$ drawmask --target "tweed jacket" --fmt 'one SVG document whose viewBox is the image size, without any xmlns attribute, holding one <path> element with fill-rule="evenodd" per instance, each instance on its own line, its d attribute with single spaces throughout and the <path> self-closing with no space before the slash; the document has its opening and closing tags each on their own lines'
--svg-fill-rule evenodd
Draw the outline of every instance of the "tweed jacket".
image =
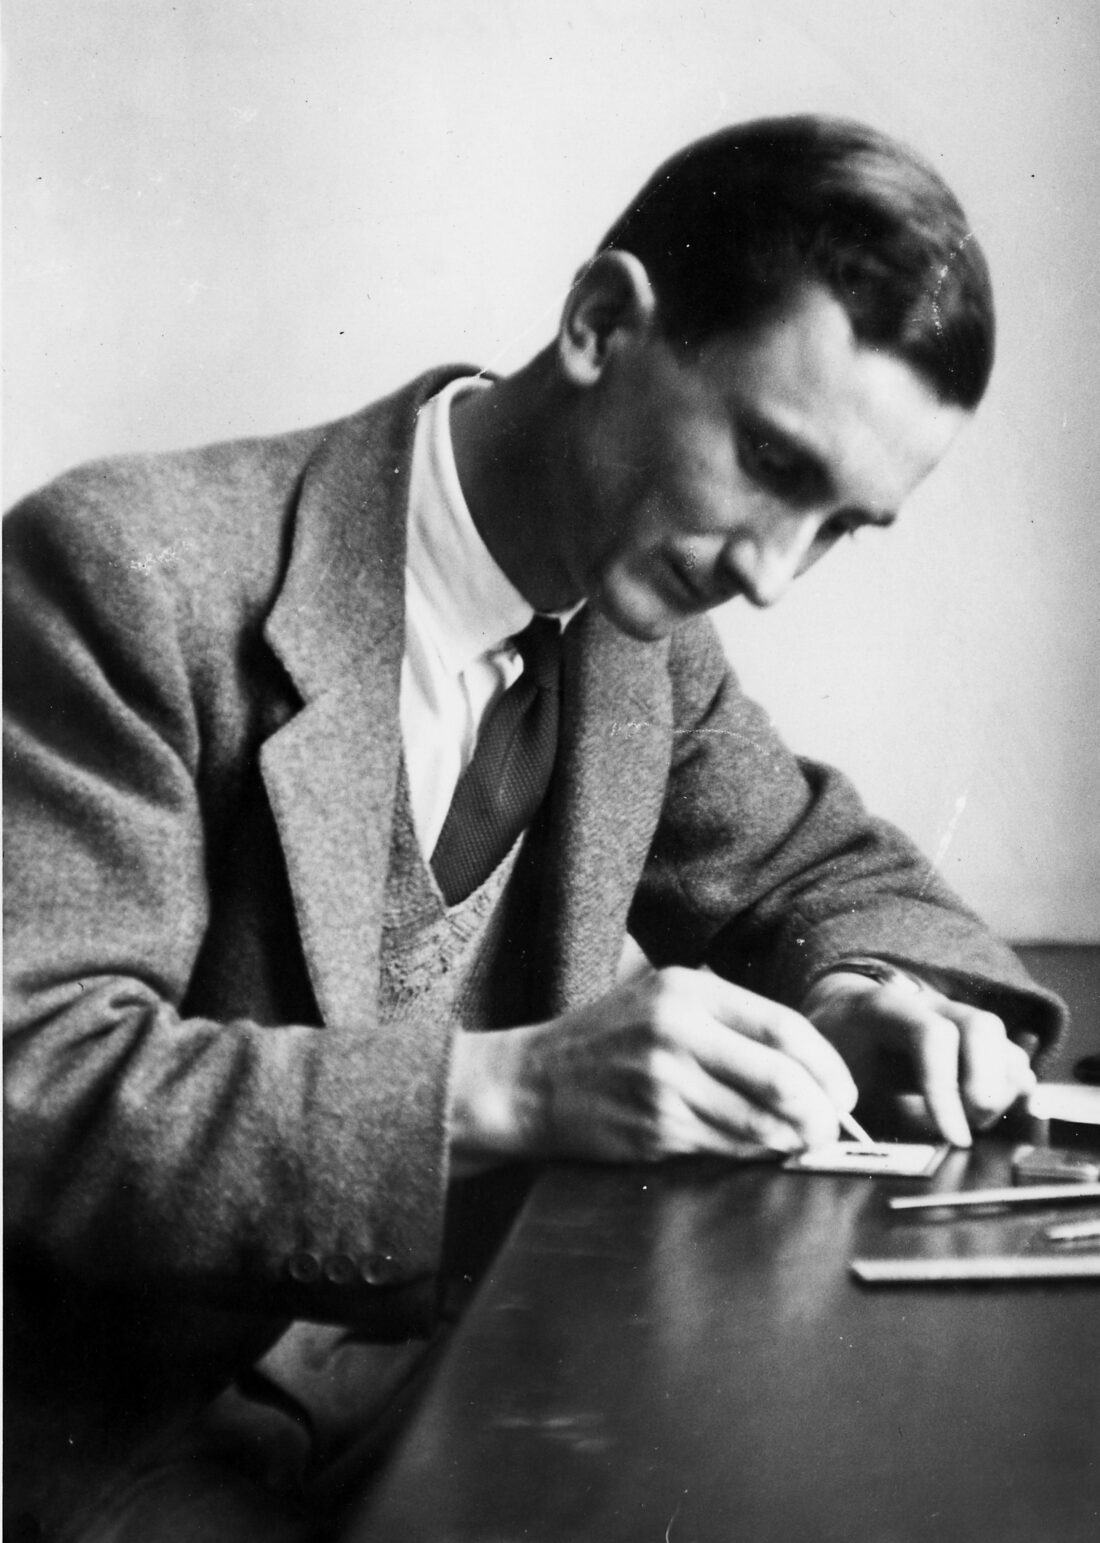
<svg viewBox="0 0 1100 1543">
<path fill-rule="evenodd" d="M 446 1104 L 453 1023 L 384 1021 L 375 1009 L 380 921 L 398 768 L 407 484 L 417 408 L 460 368 L 435 373 L 343 422 L 286 436 L 85 466 L 21 504 L 7 519 L 6 1174 L 8 1231 L 21 1297 L 43 1350 L 30 1393 L 57 1410 L 62 1378 L 138 1420 L 216 1386 L 294 1316 L 354 1320 L 385 1337 L 424 1324 L 425 1291 L 439 1262 L 447 1189 Z M 795 758 L 740 690 L 707 621 L 689 623 L 664 644 L 635 643 L 589 612 L 567 629 L 561 742 L 541 859 L 534 977 L 542 1016 L 590 1001 L 610 987 L 628 930 L 656 963 L 708 964 L 748 987 L 796 1005 L 815 976 L 846 953 L 874 953 L 927 971 L 960 996 L 1001 1011 L 1018 1031 L 1050 1038 L 1060 1010 L 954 898 L 900 833 L 869 817 L 841 775 Z M 106 1325 L 128 1338 L 125 1358 L 96 1349 Z"/>
</svg>

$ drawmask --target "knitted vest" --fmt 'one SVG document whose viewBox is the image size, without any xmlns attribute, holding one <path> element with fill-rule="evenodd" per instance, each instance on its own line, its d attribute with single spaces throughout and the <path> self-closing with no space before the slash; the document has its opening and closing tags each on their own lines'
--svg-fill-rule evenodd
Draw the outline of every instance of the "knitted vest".
<svg viewBox="0 0 1100 1543">
<path fill-rule="evenodd" d="M 520 890 L 524 882 L 516 867 L 521 840 L 476 891 L 448 910 L 417 844 L 403 759 L 399 775 L 383 916 L 378 1009 L 384 1020 L 411 1022 L 444 1015 L 462 1029 L 505 1027 L 525 1021 L 530 998 L 528 974 L 531 910 Z"/>
</svg>

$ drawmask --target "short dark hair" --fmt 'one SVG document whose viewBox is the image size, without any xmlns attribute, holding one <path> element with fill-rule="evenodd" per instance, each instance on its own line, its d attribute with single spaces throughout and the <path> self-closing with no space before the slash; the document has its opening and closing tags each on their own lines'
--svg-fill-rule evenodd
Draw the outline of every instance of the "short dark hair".
<svg viewBox="0 0 1100 1543">
<path fill-rule="evenodd" d="M 944 402 L 975 408 L 987 385 L 993 361 L 995 327 L 991 284 L 986 260 L 957 200 L 938 174 L 915 152 L 875 129 L 849 120 L 810 115 L 756 121 L 724 129 L 685 148 L 660 167 L 605 236 L 598 249 L 631 251 L 644 265 L 658 300 L 665 333 L 692 345 L 725 330 L 742 330 L 774 314 L 807 280 L 821 283 L 844 306 L 859 342 L 891 352 L 917 371 Z"/>
</svg>

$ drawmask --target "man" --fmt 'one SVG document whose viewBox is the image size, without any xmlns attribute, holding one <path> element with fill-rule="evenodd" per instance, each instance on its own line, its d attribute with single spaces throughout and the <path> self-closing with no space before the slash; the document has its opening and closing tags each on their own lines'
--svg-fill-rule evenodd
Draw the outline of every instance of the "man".
<svg viewBox="0 0 1100 1543">
<path fill-rule="evenodd" d="M 575 280 L 554 344 L 505 381 L 459 367 L 436 373 L 343 423 L 267 441 L 96 465 L 66 476 L 9 516 L 8 1184 L 25 1447 L 11 1464 L 24 1511 L 63 1537 L 302 1536 L 288 1510 L 266 1509 L 287 1428 L 312 1422 L 306 1466 L 319 1471 L 332 1400 L 308 1398 L 320 1340 L 289 1320 L 355 1326 L 350 1422 L 364 1428 L 408 1369 L 369 1345 L 432 1332 L 430 1301 L 462 1271 L 473 1173 L 525 1159 L 653 1160 L 691 1151 L 755 1157 L 831 1139 L 879 1051 L 904 1052 L 942 1135 L 964 1145 L 1033 1084 L 1029 1056 L 1056 1033 L 1059 1009 L 945 889 L 904 837 L 866 814 L 843 777 L 792 757 L 738 688 L 703 613 L 735 596 L 765 606 L 845 534 L 890 522 L 978 405 L 992 364 L 992 310 L 985 264 L 952 195 L 925 165 L 883 136 L 849 123 L 797 118 L 734 128 L 690 148 L 658 171 Z M 615 982 L 628 933 L 654 967 Z M 246 1453 L 264 1448 L 265 1484 L 245 1492 Z"/>
</svg>

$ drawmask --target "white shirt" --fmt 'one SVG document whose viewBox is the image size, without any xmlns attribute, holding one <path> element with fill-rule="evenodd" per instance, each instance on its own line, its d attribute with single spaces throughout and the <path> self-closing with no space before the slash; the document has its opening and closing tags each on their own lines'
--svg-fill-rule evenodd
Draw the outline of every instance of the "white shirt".
<svg viewBox="0 0 1100 1543">
<path fill-rule="evenodd" d="M 459 483 L 450 434 L 450 403 L 462 392 L 489 387 L 492 383 L 477 376 L 455 379 L 421 409 L 415 436 L 411 471 L 406 580 L 406 637 L 401 679 L 400 718 L 414 825 L 423 856 L 431 858 L 458 780 L 472 756 L 482 718 L 497 697 L 522 674 L 522 662 L 508 640 L 527 626 L 536 613 L 494 561 L 475 527 Z"/>
</svg>

